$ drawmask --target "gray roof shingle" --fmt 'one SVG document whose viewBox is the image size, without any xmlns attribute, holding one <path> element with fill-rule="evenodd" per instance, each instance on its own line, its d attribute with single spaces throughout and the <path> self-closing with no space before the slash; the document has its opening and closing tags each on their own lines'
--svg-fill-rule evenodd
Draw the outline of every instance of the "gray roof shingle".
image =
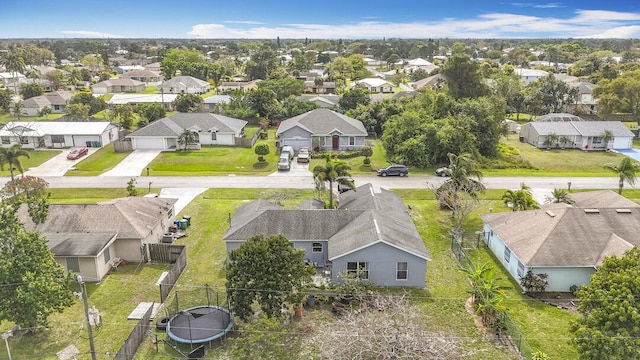
<svg viewBox="0 0 640 360">
<path fill-rule="evenodd" d="M 344 135 L 353 136 L 366 136 L 367 132 L 362 122 L 347 116 L 328 109 L 319 108 L 283 121 L 281 123 L 275 135 L 279 135 L 294 127 L 299 127 L 315 135 L 327 135 L 336 130 Z"/>
<path fill-rule="evenodd" d="M 98 255 L 110 244 L 116 239 L 117 234 L 113 232 L 74 233 L 62 232 L 64 233 L 43 233 L 43 236 L 47 238 L 49 248 L 55 256 L 64 257 L 94 257 Z"/>
<path fill-rule="evenodd" d="M 158 136 L 177 137 L 186 129 L 199 129 L 204 132 L 214 129 L 219 133 L 224 134 L 234 134 L 241 130 L 248 122 L 244 120 L 237 119 L 217 114 L 207 113 L 178 113 L 158 120 L 128 135 L 128 137 L 135 136 Z"/>
</svg>

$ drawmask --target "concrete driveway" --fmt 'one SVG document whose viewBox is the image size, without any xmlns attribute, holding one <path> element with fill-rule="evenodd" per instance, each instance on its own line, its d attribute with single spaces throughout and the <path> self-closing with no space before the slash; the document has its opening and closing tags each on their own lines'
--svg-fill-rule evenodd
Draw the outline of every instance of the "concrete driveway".
<svg viewBox="0 0 640 360">
<path fill-rule="evenodd" d="M 176 215 L 180 213 L 194 198 L 203 192 L 207 190 L 207 188 L 163 188 L 158 196 L 161 198 L 173 198 L 178 199 L 174 206 Z"/>
<path fill-rule="evenodd" d="M 635 160 L 640 161 L 640 151 L 636 149 L 616 149 L 615 151 L 620 153 L 631 158 Z"/>
<path fill-rule="evenodd" d="M 89 148 L 89 154 L 76 160 L 68 160 L 66 157 L 71 149 L 65 149 L 59 154 L 38 166 L 33 168 L 29 168 L 24 174 L 27 175 L 40 177 L 51 176 L 64 176 L 67 171 L 73 168 L 76 164 L 97 151 L 99 148 Z M 49 150 L 37 150 L 40 151 L 51 151 Z"/>
<path fill-rule="evenodd" d="M 312 177 L 313 175 L 309 168 L 309 163 L 297 163 L 297 157 L 292 160 L 289 171 L 283 171 L 279 170 L 273 173 L 267 176 L 282 176 L 286 177 L 301 176 L 307 176 Z"/>
<path fill-rule="evenodd" d="M 162 151 L 160 150 L 148 150 L 135 150 L 112 169 L 100 175 L 101 176 L 140 176 L 149 163 Z"/>
</svg>

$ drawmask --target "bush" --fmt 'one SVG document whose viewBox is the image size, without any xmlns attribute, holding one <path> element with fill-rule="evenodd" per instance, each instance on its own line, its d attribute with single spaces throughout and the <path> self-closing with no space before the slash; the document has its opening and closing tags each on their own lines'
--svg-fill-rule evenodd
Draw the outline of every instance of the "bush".
<svg viewBox="0 0 640 360">
<path fill-rule="evenodd" d="M 571 293 L 575 296 L 577 292 L 579 289 L 580 288 L 576 285 L 571 285 L 569 289 Z"/>
<path fill-rule="evenodd" d="M 369 166 L 371 163 L 371 161 L 368 157 L 364 159 L 363 162 L 364 165 Z"/>
<path fill-rule="evenodd" d="M 545 290 L 548 285 L 548 279 L 547 281 L 548 274 L 545 273 L 541 274 L 534 274 L 530 269 L 525 276 L 520 279 L 520 285 L 528 292 L 541 292 L 545 291 Z"/>
</svg>

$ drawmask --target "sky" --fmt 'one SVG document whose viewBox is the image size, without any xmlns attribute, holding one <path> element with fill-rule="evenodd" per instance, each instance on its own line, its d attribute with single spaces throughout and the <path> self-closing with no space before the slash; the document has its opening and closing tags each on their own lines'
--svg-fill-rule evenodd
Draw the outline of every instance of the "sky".
<svg viewBox="0 0 640 360">
<path fill-rule="evenodd" d="M 316 1 L 294 0 L 156 0 L 152 1 L 130 0 L 99 1 L 95 0 L 5 0 L 2 6 L 2 20 L 0 24 L 0 38 L 143 38 L 218 39 L 336 39 L 433 38 L 640 38 L 640 0 L 588 0 L 555 2 L 531 0 L 504 1 L 496 0 L 366 0 L 320 0 Z"/>
</svg>

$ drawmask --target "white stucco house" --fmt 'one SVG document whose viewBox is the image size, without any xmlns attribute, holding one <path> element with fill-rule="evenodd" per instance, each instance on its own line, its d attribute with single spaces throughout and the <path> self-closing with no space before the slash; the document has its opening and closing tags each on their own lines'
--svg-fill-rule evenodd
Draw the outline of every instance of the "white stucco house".
<svg viewBox="0 0 640 360">
<path fill-rule="evenodd" d="M 628 250 L 640 244 L 640 206 L 610 190 L 571 193 L 571 198 L 575 201 L 575 205 L 559 204 L 549 204 L 535 210 L 482 214 L 481 218 L 484 223 L 483 231 L 485 243 L 513 278 L 518 282 L 529 270 L 536 274 L 547 274 L 548 286 L 545 291 L 570 291 L 572 285 L 578 286 L 590 283 L 590 276 L 595 273 L 606 257 L 614 255 L 621 256 Z"/>
<path fill-rule="evenodd" d="M 167 94 L 178 94 L 182 93 L 197 94 L 202 94 L 207 93 L 210 89 L 210 84 L 206 81 L 190 76 L 177 76 L 161 83 L 158 87 L 158 91 Z"/>
<path fill-rule="evenodd" d="M 393 92 L 395 86 L 391 83 L 383 79 L 377 78 L 367 78 L 355 81 L 354 81 L 352 86 L 360 85 L 365 87 L 372 93 L 384 93 Z"/>
<path fill-rule="evenodd" d="M 179 149 L 178 138 L 187 129 L 194 132 L 197 146 L 204 145 L 236 145 L 236 139 L 244 137 L 244 128 L 248 122 L 244 120 L 237 119 L 217 114 L 207 113 L 179 113 L 157 120 L 146 126 L 125 136 L 131 140 L 133 149 L 146 149 L 175 150 Z"/>
<path fill-rule="evenodd" d="M 63 148 L 75 146 L 82 146 L 101 147 L 118 139 L 119 127 L 113 123 L 107 122 L 65 122 L 42 121 L 38 122 L 8 122 L 0 131 L 0 140 L 1 146 L 7 147 L 20 142 L 25 149 L 48 148 Z"/>
</svg>

